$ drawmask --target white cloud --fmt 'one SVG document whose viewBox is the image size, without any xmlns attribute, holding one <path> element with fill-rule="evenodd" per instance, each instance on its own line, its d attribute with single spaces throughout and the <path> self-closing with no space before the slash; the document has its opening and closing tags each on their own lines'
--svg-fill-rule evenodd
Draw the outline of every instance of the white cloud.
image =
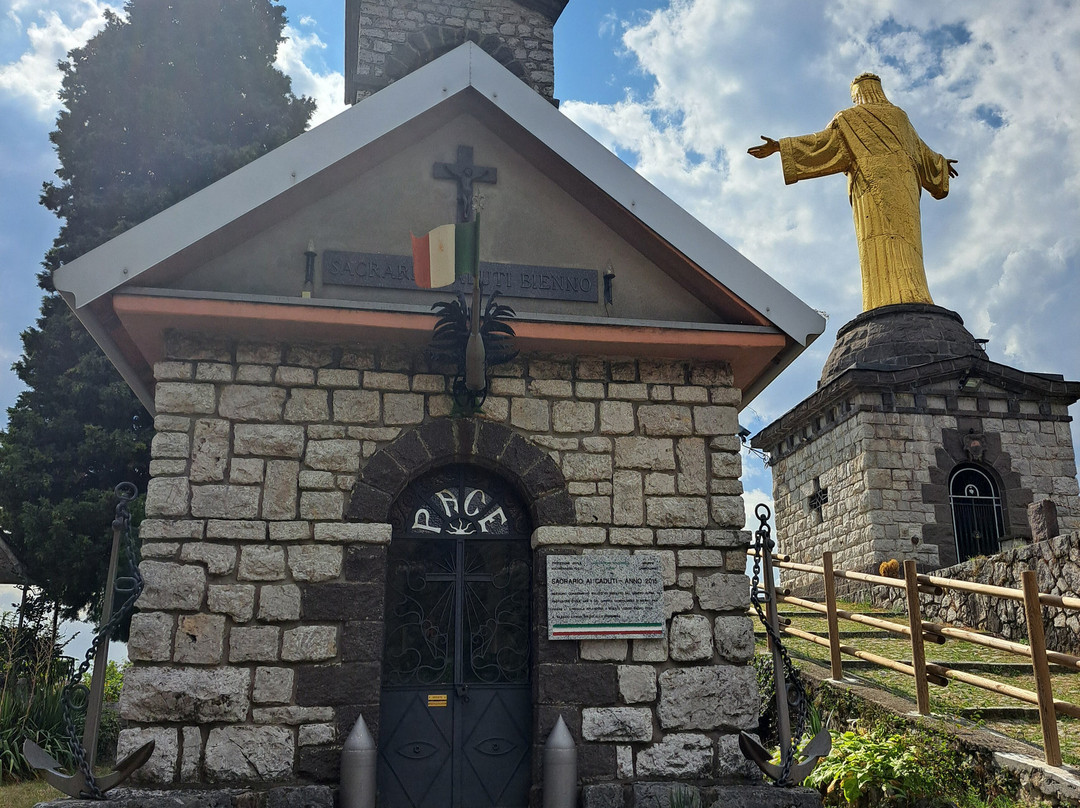
<svg viewBox="0 0 1080 808">
<path fill-rule="evenodd" d="M 744 153 L 762 133 L 777 137 L 821 130 L 835 111 L 849 105 L 848 81 L 864 69 L 880 73 L 890 98 L 904 108 L 929 146 L 960 160 L 949 199 L 923 201 L 924 247 L 931 290 L 937 303 L 960 312 L 976 336 L 988 338 L 991 359 L 1023 368 L 1080 378 L 1080 321 L 1074 310 L 1080 295 L 1080 241 L 1074 233 L 1080 217 L 1080 107 L 1075 100 L 1074 77 L 1080 73 L 1080 4 L 1074 1 L 959 0 L 948 4 L 911 3 L 901 0 L 762 1 L 672 0 L 670 7 L 624 25 L 623 43 L 654 82 L 651 93 L 606 106 L 564 100 L 562 109 L 674 199 L 809 304 L 832 314 L 826 334 L 753 404 L 766 419 L 773 419 L 812 391 L 837 328 L 861 309 L 858 263 L 843 179 L 836 176 L 784 187 L 777 157 L 758 162 Z"/>
<path fill-rule="evenodd" d="M 61 84 L 61 74 L 55 65 L 65 59 L 68 51 L 84 44 L 104 26 L 104 13 L 107 8 L 119 13 L 121 6 L 97 0 L 17 0 L 8 8 L 7 17 L 28 44 L 18 59 L 0 66 L 0 92 L 22 101 L 35 116 L 42 120 L 53 121 L 60 107 L 57 95 Z"/>
<path fill-rule="evenodd" d="M 313 55 L 327 47 L 316 33 L 305 34 L 288 24 L 284 31 L 285 41 L 280 45 L 275 65 L 292 78 L 292 90 L 298 95 L 307 95 L 316 101 L 317 107 L 311 121 L 312 127 L 319 124 L 343 111 L 347 106 L 344 101 L 344 77 L 342 73 L 333 71 L 319 72 L 313 65 Z"/>
</svg>

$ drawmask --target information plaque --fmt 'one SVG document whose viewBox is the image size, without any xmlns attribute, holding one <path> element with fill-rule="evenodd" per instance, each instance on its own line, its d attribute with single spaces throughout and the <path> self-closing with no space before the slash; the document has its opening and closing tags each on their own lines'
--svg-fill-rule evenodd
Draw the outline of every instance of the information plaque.
<svg viewBox="0 0 1080 808">
<path fill-rule="evenodd" d="M 663 583 L 660 559 L 656 554 L 597 553 L 585 555 L 556 555 L 547 557 L 548 639 L 655 639 L 664 637 Z"/>
</svg>

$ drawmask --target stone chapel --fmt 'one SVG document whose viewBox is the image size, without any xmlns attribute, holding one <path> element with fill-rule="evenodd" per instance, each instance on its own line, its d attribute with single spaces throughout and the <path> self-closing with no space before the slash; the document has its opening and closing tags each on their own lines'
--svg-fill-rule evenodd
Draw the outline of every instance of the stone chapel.
<svg viewBox="0 0 1080 808">
<path fill-rule="evenodd" d="M 737 749 L 737 732 L 756 727 L 759 701 L 753 670 L 737 412 L 824 330 L 823 319 L 564 117 L 553 101 L 553 27 L 567 0 L 347 0 L 346 89 L 352 108 L 60 269 L 55 285 L 156 419 L 150 481 L 140 533 L 146 586 L 131 627 L 120 755 L 152 738 L 156 752 L 139 774 L 145 784 L 203 789 L 337 786 L 343 740 L 361 715 L 378 743 L 380 806 L 539 806 L 544 742 L 561 715 L 575 741 L 584 806 L 647 806 L 674 780 L 700 788 L 711 804 L 752 785 L 753 773 Z M 471 286 L 419 289 L 414 282 L 410 236 L 465 219 L 479 208 L 482 291 L 513 307 L 515 359 L 487 367 L 482 407 L 464 409 L 454 395 L 456 370 L 430 357 L 435 304 Z M 658 633 L 646 638 L 551 639 L 547 563 L 591 557 L 653 559 L 658 574 Z"/>
</svg>

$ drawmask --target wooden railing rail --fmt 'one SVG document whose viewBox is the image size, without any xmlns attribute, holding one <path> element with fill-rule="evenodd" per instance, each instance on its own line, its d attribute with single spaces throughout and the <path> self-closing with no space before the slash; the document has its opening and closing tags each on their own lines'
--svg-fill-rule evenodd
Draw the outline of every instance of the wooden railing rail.
<svg viewBox="0 0 1080 808">
<path fill-rule="evenodd" d="M 915 678 L 917 710 L 924 715 L 931 713 L 929 685 L 946 686 L 950 679 L 1038 706 L 1047 764 L 1060 767 L 1062 761 L 1058 737 L 1057 714 L 1080 718 L 1080 706 L 1053 697 L 1049 665 L 1054 664 L 1080 671 L 1080 657 L 1045 649 L 1042 609 L 1047 606 L 1080 610 L 1080 598 L 1038 592 L 1036 572 L 1022 572 L 1023 589 L 1015 589 L 917 574 L 915 561 L 905 561 L 903 579 L 834 569 L 832 553 L 824 553 L 822 567 L 796 562 L 782 554 L 773 554 L 772 561 L 774 567 L 823 576 L 826 602 L 820 603 L 785 593 L 777 593 L 777 602 L 806 609 L 827 616 L 828 630 L 827 637 L 782 624 L 780 632 L 829 649 L 831 677 L 838 680 L 843 678 L 842 655 L 851 656 Z M 922 620 L 919 594 L 937 596 L 949 589 L 1023 602 L 1030 644 L 1020 643 L 958 627 Z M 924 642 L 944 644 L 949 638 L 1025 657 L 1032 664 L 1036 687 L 1035 691 L 1026 690 L 939 663 L 926 662 Z M 852 580 L 906 590 L 907 625 L 837 608 L 835 579 Z M 911 649 L 911 665 L 840 642 L 840 619 L 908 637 Z"/>
</svg>

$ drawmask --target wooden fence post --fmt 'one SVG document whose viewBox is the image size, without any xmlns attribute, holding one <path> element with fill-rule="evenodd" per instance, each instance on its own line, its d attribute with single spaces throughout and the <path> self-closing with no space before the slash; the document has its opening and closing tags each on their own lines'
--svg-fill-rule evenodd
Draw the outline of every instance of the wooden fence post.
<svg viewBox="0 0 1080 808">
<path fill-rule="evenodd" d="M 908 608 L 909 626 L 911 633 L 912 661 L 916 686 L 916 696 L 918 712 L 922 715 L 930 714 L 929 693 L 924 647 L 916 561 L 908 559 L 904 563 L 904 571 Z"/>
<path fill-rule="evenodd" d="M 1022 572 L 1022 582 L 1026 619 L 1038 700 L 1038 706 L 1044 743 L 1044 753 L 1046 762 L 1053 766 L 1062 766 L 1062 760 L 1058 736 L 1056 713 L 1046 652 L 1042 613 L 1036 573 L 1032 569 Z"/>
<path fill-rule="evenodd" d="M 833 562 L 833 553 L 829 551 L 823 554 L 824 581 L 830 654 L 831 678 L 840 681 L 843 677 L 836 598 L 835 580 Z"/>
</svg>

